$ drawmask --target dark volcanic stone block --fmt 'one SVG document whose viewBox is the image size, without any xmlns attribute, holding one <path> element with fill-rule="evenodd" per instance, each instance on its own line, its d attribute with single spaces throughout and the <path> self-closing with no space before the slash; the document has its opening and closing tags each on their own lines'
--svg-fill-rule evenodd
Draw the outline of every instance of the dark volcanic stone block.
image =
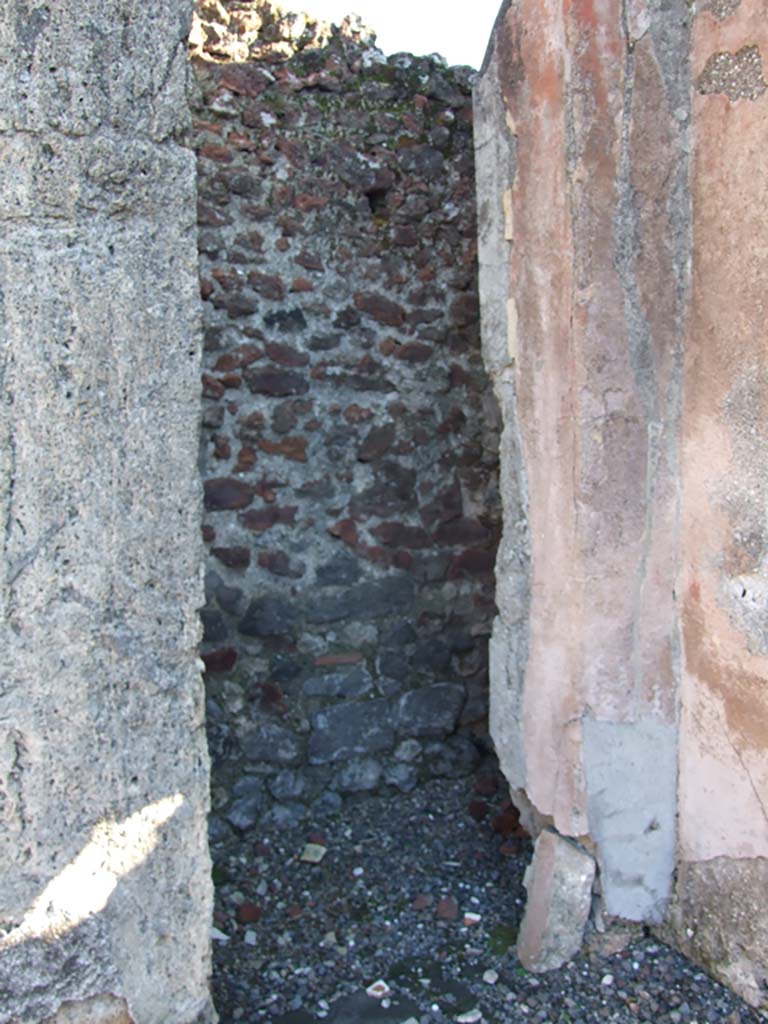
<svg viewBox="0 0 768 1024">
<path fill-rule="evenodd" d="M 241 745 L 245 758 L 252 762 L 264 762 L 288 765 L 300 762 L 302 749 L 300 739 L 286 728 L 270 723 L 262 722 L 244 730 L 241 736 Z"/>
<path fill-rule="evenodd" d="M 400 612 L 403 606 L 412 603 L 414 594 L 414 581 L 407 576 L 395 576 L 379 580 L 368 581 L 335 595 L 311 600 L 307 608 L 307 620 L 312 623 L 334 622 L 352 616 L 363 619 L 369 619 Z"/>
<path fill-rule="evenodd" d="M 399 699 L 397 710 L 397 727 L 399 735 L 418 736 L 445 736 L 454 732 L 465 700 L 465 690 L 462 684 L 446 683 L 439 683 L 408 692 Z"/>
<path fill-rule="evenodd" d="M 405 511 L 416 507 L 416 471 L 393 462 L 384 462 L 376 465 L 376 478 L 374 483 L 359 495 L 355 496 L 350 504 L 350 511 L 353 516 L 364 515 L 372 515 L 387 516 L 392 513 Z"/>
<path fill-rule="evenodd" d="M 313 719 L 313 729 L 309 741 L 309 758 L 311 764 L 324 764 L 347 760 L 353 757 L 390 749 L 394 743 L 395 735 L 390 704 L 386 699 L 378 699 L 341 704 L 316 714 Z"/>
<path fill-rule="evenodd" d="M 200 616 L 203 627 L 203 643 L 219 643 L 226 639 L 228 635 L 228 631 L 225 619 L 221 612 L 214 609 L 204 609 L 200 611 Z"/>
<path fill-rule="evenodd" d="M 307 326 L 306 319 L 301 309 L 297 308 L 287 310 L 281 310 L 265 315 L 264 320 L 265 325 L 270 328 L 275 328 L 284 333 L 294 333 L 302 330 Z"/>
<path fill-rule="evenodd" d="M 249 389 L 256 394 L 262 394 L 280 397 L 291 395 L 305 394 L 309 389 L 309 384 L 305 376 L 299 373 L 287 370 L 247 370 L 244 374 L 244 378 Z"/>
<path fill-rule="evenodd" d="M 442 174 L 445 161 L 441 152 L 427 145 L 419 145 L 405 148 L 401 153 L 399 159 L 402 169 L 408 173 L 420 176 L 429 179 L 435 178 Z"/>
<path fill-rule="evenodd" d="M 324 565 L 318 567 L 316 571 L 316 582 L 323 586 L 348 584 L 357 582 L 360 576 L 360 565 L 354 557 L 343 552 L 336 556 Z"/>
<path fill-rule="evenodd" d="M 355 698 L 363 696 L 371 691 L 373 687 L 373 681 L 369 672 L 361 665 L 351 671 L 326 674 L 309 678 L 303 683 L 303 692 L 306 696 L 315 697 L 338 697 Z"/>
<path fill-rule="evenodd" d="M 357 459 L 362 462 L 369 462 L 381 457 L 391 448 L 395 438 L 396 429 L 394 423 L 389 423 L 372 429 L 366 437 L 358 452 Z"/>
<path fill-rule="evenodd" d="M 218 547 L 212 548 L 212 554 L 227 567 L 235 569 L 248 567 L 250 565 L 251 553 L 249 548 L 240 546 L 233 547 Z"/>
<path fill-rule="evenodd" d="M 295 607 L 281 597 L 257 597 L 250 604 L 243 618 L 238 625 L 238 630 L 244 635 L 261 637 L 272 636 L 292 636 L 300 618 Z"/>
</svg>

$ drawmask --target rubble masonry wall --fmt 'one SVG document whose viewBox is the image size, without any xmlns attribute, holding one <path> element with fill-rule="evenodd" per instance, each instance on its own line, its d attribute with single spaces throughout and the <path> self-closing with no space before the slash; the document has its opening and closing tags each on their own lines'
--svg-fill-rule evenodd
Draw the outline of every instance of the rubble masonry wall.
<svg viewBox="0 0 768 1024">
<path fill-rule="evenodd" d="M 202 467 L 208 564 L 203 655 L 207 668 L 209 733 L 214 767 L 212 835 L 218 843 L 244 835 L 267 815 L 278 821 L 299 818 L 316 802 L 333 808 L 346 796 L 388 787 L 407 792 L 427 777 L 467 773 L 484 750 L 487 713 L 487 645 L 493 611 L 493 567 L 499 529 L 497 408 L 482 363 L 479 344 L 470 69 L 447 69 L 439 59 L 381 55 L 360 25 L 317 26 L 261 3 L 204 4 L 192 38 L 199 179 L 200 261 L 205 333 Z"/>
</svg>

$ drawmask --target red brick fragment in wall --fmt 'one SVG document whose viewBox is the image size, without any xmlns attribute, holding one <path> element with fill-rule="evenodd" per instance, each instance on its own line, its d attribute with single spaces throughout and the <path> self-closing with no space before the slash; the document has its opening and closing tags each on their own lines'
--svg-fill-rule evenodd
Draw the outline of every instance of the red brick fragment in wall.
<svg viewBox="0 0 768 1024">
<path fill-rule="evenodd" d="M 351 547 L 356 547 L 358 543 L 358 532 L 356 523 L 351 519 L 344 519 L 329 527 L 328 531 L 331 535 L 340 539 L 346 544 Z"/>
<path fill-rule="evenodd" d="M 405 312 L 402 306 L 383 296 L 371 293 L 356 293 L 354 302 L 357 308 L 370 316 L 378 322 L 384 325 L 396 327 L 402 326 L 405 321 Z"/>
<path fill-rule="evenodd" d="M 271 300 L 281 300 L 285 298 L 285 287 L 282 281 L 278 276 L 265 274 L 257 271 L 251 271 L 248 275 L 248 282 L 254 290 L 258 292 L 263 298 Z"/>
<path fill-rule="evenodd" d="M 300 193 L 295 196 L 294 205 L 302 212 L 309 212 L 313 210 L 322 209 L 328 204 L 328 199 L 324 197 L 305 193 Z"/>
<path fill-rule="evenodd" d="M 227 163 L 232 161 L 234 157 L 232 152 L 228 146 L 214 143 L 205 143 L 199 150 L 199 154 L 202 158 L 219 162 Z"/>
<path fill-rule="evenodd" d="M 218 435 L 214 435 L 214 457 L 221 460 L 228 460 L 231 456 L 231 444 L 228 438 Z"/>
<path fill-rule="evenodd" d="M 299 265 L 308 270 L 318 271 L 322 271 L 324 267 L 323 261 L 316 255 L 307 251 L 302 251 L 299 255 L 294 258 L 294 262 Z"/>
<path fill-rule="evenodd" d="M 206 398 L 219 399 L 224 393 L 224 385 L 217 379 L 208 374 L 202 374 L 202 395 Z"/>
<path fill-rule="evenodd" d="M 448 579 L 454 579 L 466 574 L 472 576 L 492 575 L 494 569 L 496 556 L 494 551 L 469 549 L 452 559 L 448 573 Z"/>
<path fill-rule="evenodd" d="M 357 423 L 369 420 L 374 416 L 373 411 L 369 408 L 365 408 L 353 403 L 346 408 L 343 414 L 348 423 Z"/>
<path fill-rule="evenodd" d="M 223 564 L 229 568 L 235 569 L 246 568 L 250 565 L 251 559 L 251 552 L 249 548 L 241 546 L 235 546 L 233 547 L 216 547 L 212 548 L 211 553 Z"/>
<path fill-rule="evenodd" d="M 316 656 L 314 661 L 315 667 L 336 667 L 357 664 L 364 660 L 364 655 L 358 651 L 338 653 Z"/>
<path fill-rule="evenodd" d="M 233 470 L 234 473 L 244 473 L 252 469 L 258 459 L 256 451 L 250 445 L 244 445 L 239 449 L 237 460 Z"/>
<path fill-rule="evenodd" d="M 266 355 L 275 362 L 283 366 L 296 367 L 301 367 L 306 366 L 309 362 L 309 357 L 306 353 L 286 344 L 274 342 L 266 342 L 265 347 Z"/>
<path fill-rule="evenodd" d="M 292 461 L 303 462 L 307 462 L 307 438 L 295 436 L 293 437 L 287 437 L 280 441 L 275 442 L 264 439 L 259 439 L 258 444 L 262 451 L 269 454 L 273 454 L 282 456 Z"/>
<path fill-rule="evenodd" d="M 373 428 L 366 437 L 357 454 L 358 461 L 369 462 L 382 457 L 390 448 L 395 438 L 396 428 L 394 423 L 389 423 L 379 427 Z"/>
<path fill-rule="evenodd" d="M 430 547 L 432 543 L 432 539 L 424 529 L 407 525 L 397 522 L 385 522 L 372 529 L 371 533 L 386 546 L 409 548 L 413 549 Z"/>
<path fill-rule="evenodd" d="M 279 524 L 291 525 L 295 523 L 296 515 L 298 510 L 296 506 L 280 507 L 271 505 L 265 508 L 249 510 L 241 514 L 239 518 L 241 523 L 248 529 L 256 533 L 263 532 Z"/>
<path fill-rule="evenodd" d="M 439 543 L 447 545 L 469 545 L 493 540 L 493 533 L 478 520 L 466 518 L 456 518 L 447 523 L 441 524 L 435 532 L 435 540 Z"/>
<path fill-rule="evenodd" d="M 433 350 L 432 346 L 418 342 L 409 342 L 395 347 L 393 351 L 395 358 L 410 363 L 420 363 L 425 362 L 431 358 L 433 354 Z"/>
</svg>

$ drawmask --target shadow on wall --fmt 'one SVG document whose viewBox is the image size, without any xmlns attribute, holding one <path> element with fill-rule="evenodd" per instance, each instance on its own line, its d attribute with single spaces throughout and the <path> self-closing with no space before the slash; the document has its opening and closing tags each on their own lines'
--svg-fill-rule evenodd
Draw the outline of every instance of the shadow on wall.
<svg viewBox="0 0 768 1024">
<path fill-rule="evenodd" d="M 87 1006 L 89 1020 L 104 1020 L 106 1024 L 130 1024 L 132 1018 L 122 997 L 100 995 L 106 990 L 123 991 L 124 979 L 113 957 L 104 953 L 112 947 L 110 926 L 102 913 L 113 899 L 133 901 L 129 895 L 117 895 L 128 877 L 146 866 L 162 837 L 163 829 L 184 805 L 185 798 L 180 792 L 149 804 L 120 821 L 102 821 L 93 827 L 89 840 L 32 902 L 18 925 L 0 934 L 0 1021 L 11 1020 L 3 1014 L 3 1007 L 13 1007 L 13 1020 L 41 1020 L 65 998 L 56 1020 L 66 1024 L 68 1005 L 80 1012 Z M 94 977 L 93 962 L 101 964 L 98 977 Z M 20 976 L 30 979 L 28 985 L 20 985 Z M 85 1019 L 75 1013 L 73 1020 Z M 62 991 L 57 992 L 56 978 Z"/>
<path fill-rule="evenodd" d="M 406 792 L 431 775 L 462 775 L 475 765 L 487 742 L 487 642 L 494 611 L 494 565 L 500 518 L 497 471 L 498 413 L 480 358 L 470 69 L 449 69 L 433 58 L 383 57 L 362 25 L 348 19 L 339 29 L 281 16 L 268 4 L 203 3 L 192 34 L 195 134 L 199 163 L 199 243 L 205 335 L 204 403 L 201 460 L 206 506 L 204 537 L 209 549 L 203 654 L 207 670 L 209 737 L 214 766 L 212 838 L 225 841 L 268 815 L 281 822 L 302 817 L 310 805 L 338 807 L 344 794 L 392 786 Z"/>
</svg>

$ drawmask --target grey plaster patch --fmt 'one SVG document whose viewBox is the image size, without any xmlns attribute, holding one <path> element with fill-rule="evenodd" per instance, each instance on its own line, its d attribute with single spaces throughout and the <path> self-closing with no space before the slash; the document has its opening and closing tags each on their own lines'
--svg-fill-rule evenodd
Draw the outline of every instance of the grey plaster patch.
<svg viewBox="0 0 768 1024">
<path fill-rule="evenodd" d="M 604 905 L 607 914 L 635 921 L 658 922 L 662 920 L 671 891 L 676 855 L 677 760 L 677 725 L 649 719 L 632 722 L 606 722 L 587 718 L 583 723 L 584 758 L 590 832 L 597 845 Z"/>
<path fill-rule="evenodd" d="M 768 88 L 768 84 L 763 75 L 762 57 L 758 45 L 743 46 L 737 53 L 717 52 L 710 57 L 696 83 L 696 87 L 701 94 L 725 94 L 732 102 L 740 99 L 757 100 Z"/>
</svg>

